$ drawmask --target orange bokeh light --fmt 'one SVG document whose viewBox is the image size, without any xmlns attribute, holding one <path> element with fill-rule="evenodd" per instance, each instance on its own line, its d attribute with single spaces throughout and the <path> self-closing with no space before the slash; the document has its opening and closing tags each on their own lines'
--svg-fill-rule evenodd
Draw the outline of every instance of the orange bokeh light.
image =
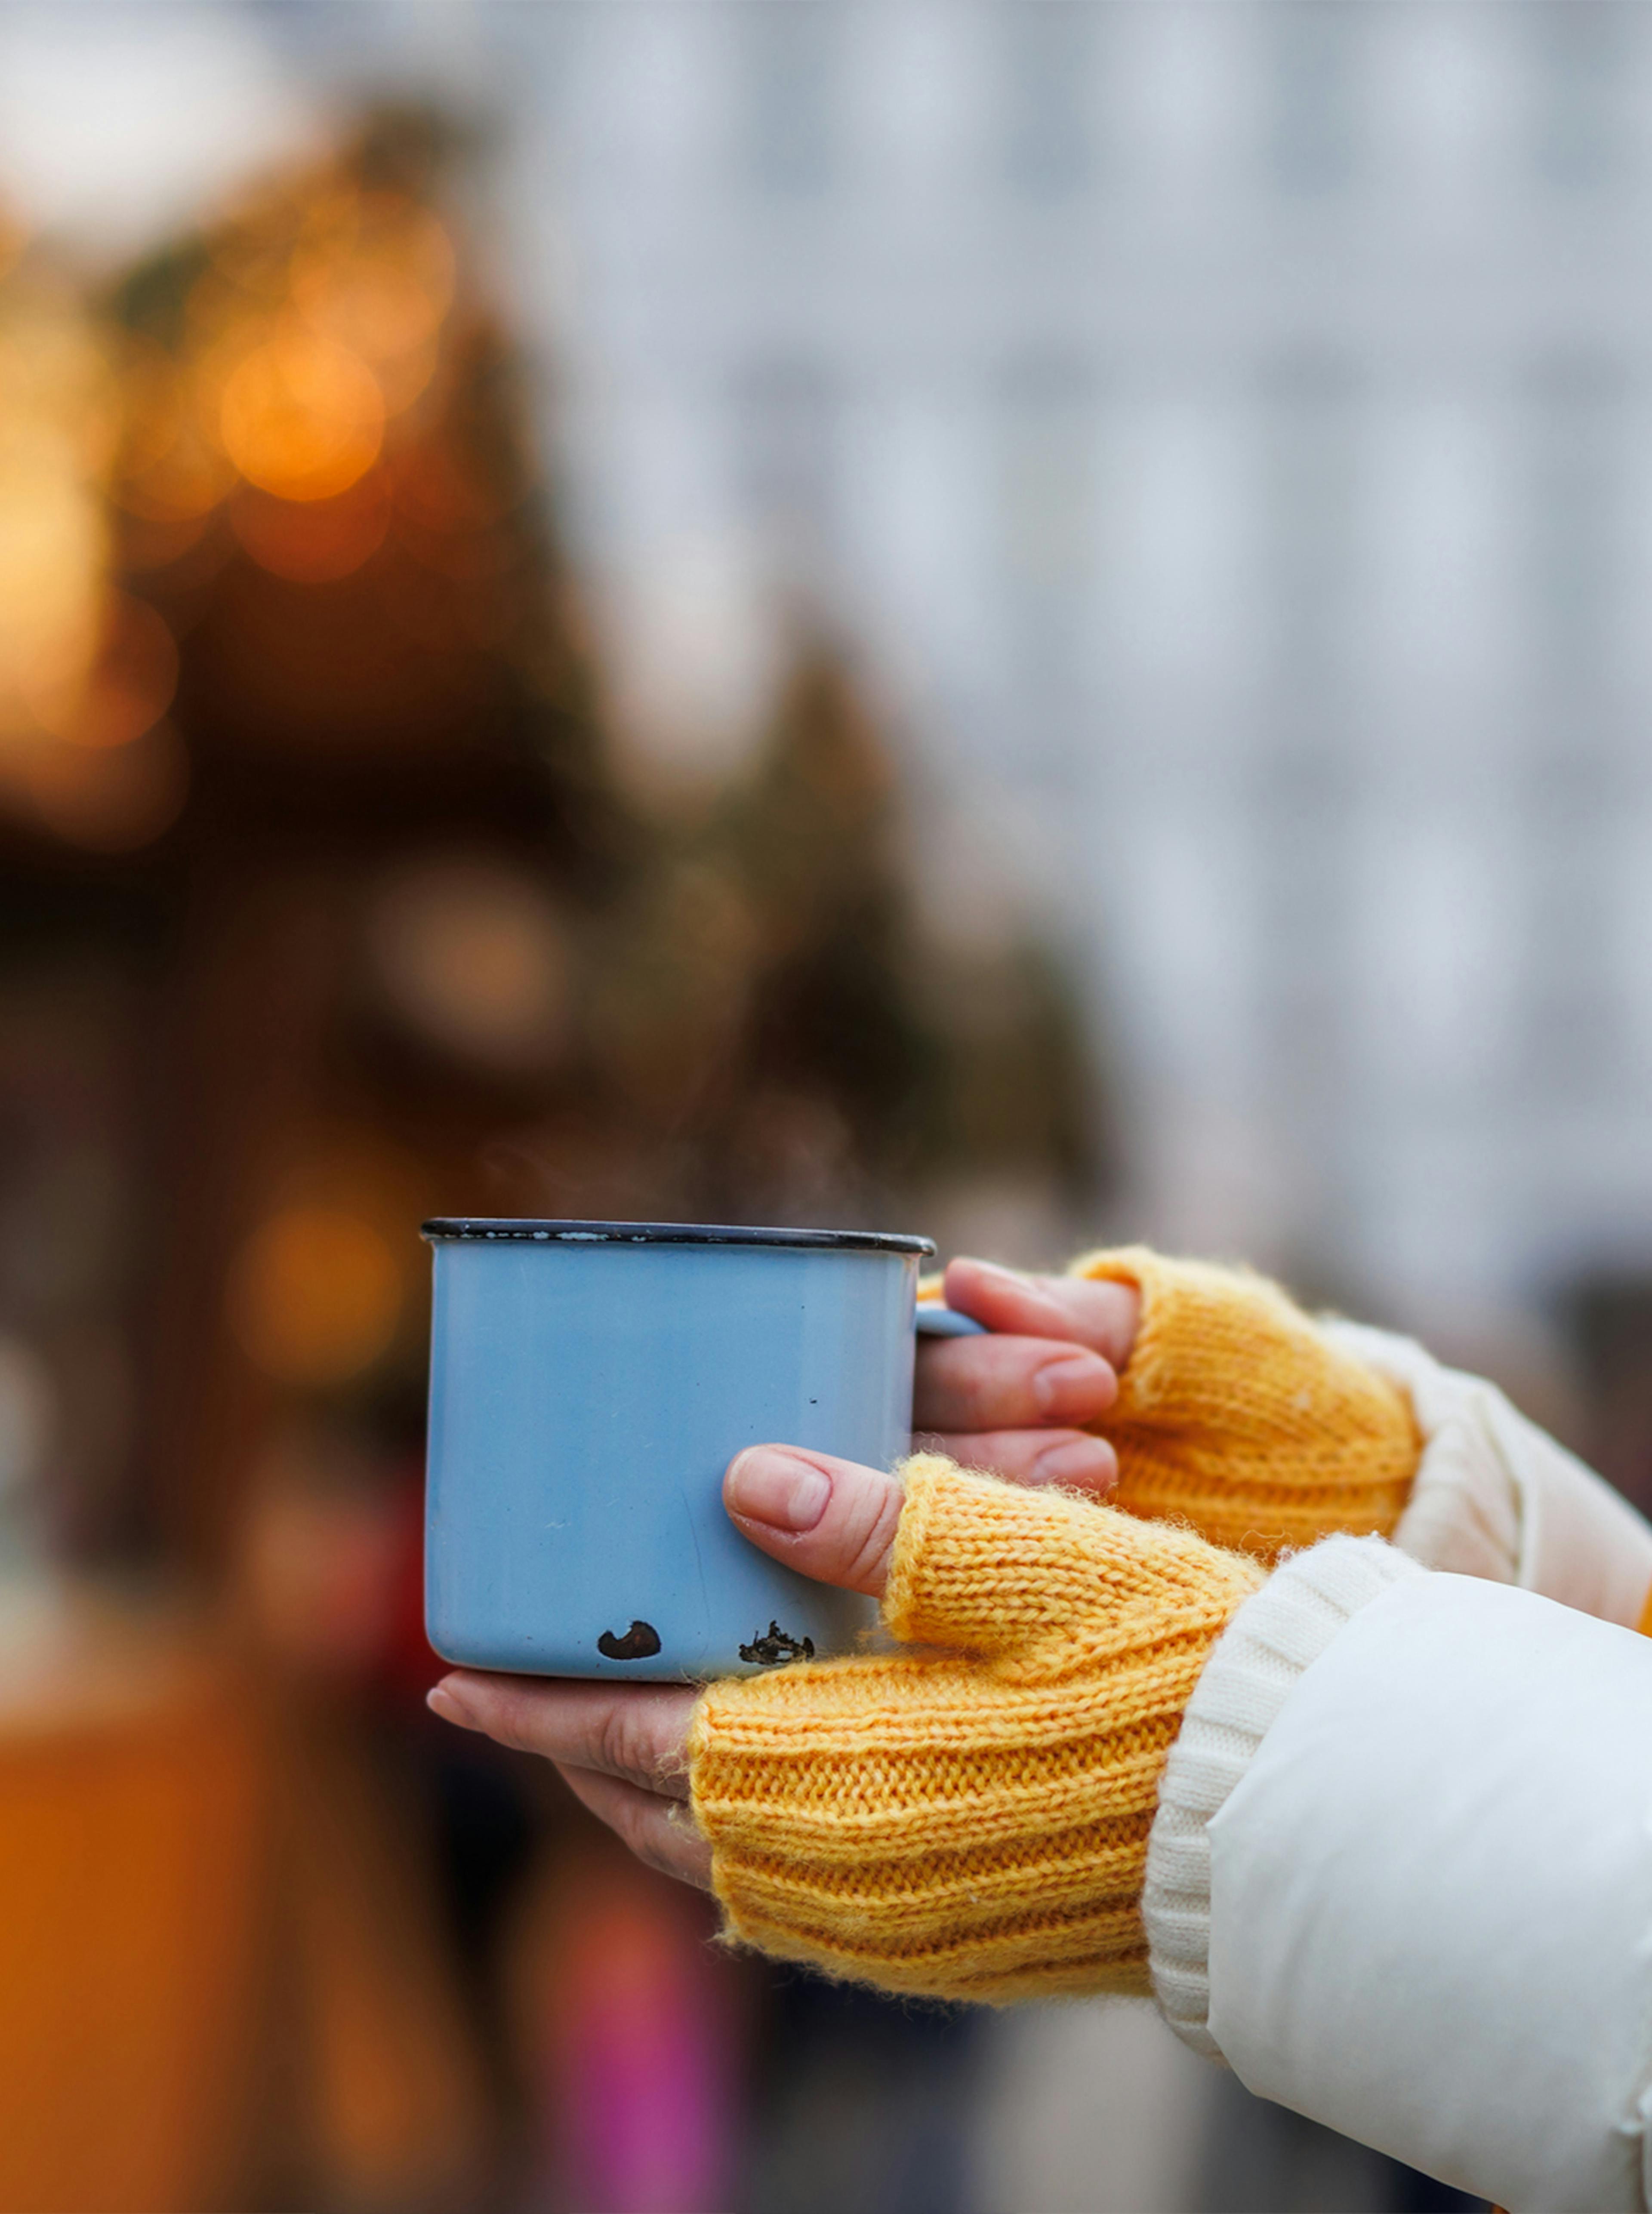
<svg viewBox="0 0 1652 2214">
<path fill-rule="evenodd" d="M 246 353 L 223 382 L 217 419 L 224 451 L 248 481 L 279 498 L 300 501 L 331 498 L 350 488 L 373 466 L 382 448 L 387 416 L 383 394 L 371 371 L 358 355 L 310 330 L 285 327 Z"/>
<path fill-rule="evenodd" d="M 58 280 L 23 265 L 0 291 L 0 737 L 29 746 L 40 733 L 31 695 L 38 688 L 65 684 L 76 696 L 98 649 L 110 548 L 101 480 L 119 428 L 119 410 L 107 357 L 92 319 Z"/>
<path fill-rule="evenodd" d="M 201 420 L 194 391 L 179 364 L 156 345 L 130 338 L 121 365 L 126 406 L 125 438 L 115 481 L 115 498 L 128 512 L 147 520 L 179 524 L 206 517 L 235 482 L 235 471 Z"/>
<path fill-rule="evenodd" d="M 438 330 L 453 301 L 456 261 L 451 240 L 437 217 L 395 194 L 369 193 L 328 208 L 329 221 L 314 224 L 291 259 L 290 282 L 292 303 L 313 327 L 376 365 L 423 351 Z"/>
<path fill-rule="evenodd" d="M 121 592 L 107 596 L 101 635 L 83 660 L 72 660 L 32 672 L 23 683 L 23 694 L 37 724 L 49 735 L 84 747 L 107 749 L 127 745 L 147 731 L 169 707 L 176 688 L 179 657 L 170 630 L 162 617 L 145 603 Z"/>
<path fill-rule="evenodd" d="M 72 842 L 113 853 L 143 846 L 176 820 L 188 791 L 189 759 L 167 715 L 178 682 L 177 644 L 155 609 L 110 588 L 117 573 L 154 575 L 164 604 L 180 604 L 236 547 L 270 575 L 303 585 L 350 578 L 395 535 L 423 567 L 474 584 L 479 547 L 459 559 L 447 540 L 485 535 L 500 501 L 456 456 L 444 456 L 412 487 L 397 480 L 429 433 L 428 416 L 446 387 L 448 327 L 459 284 L 455 239 L 438 217 L 406 192 L 364 186 L 342 160 L 257 193 L 199 240 L 199 251 L 146 266 L 129 301 L 134 327 L 119 327 L 49 259 L 4 257 L 16 241 L 0 225 L 0 794 Z"/>
<path fill-rule="evenodd" d="M 404 1303 L 401 1274 L 389 1242 L 371 1223 L 342 1208 L 304 1202 L 286 1207 L 261 1223 L 242 1246 L 231 1272 L 228 1298 L 229 1317 L 236 1336 L 256 1366 L 277 1382 L 311 1387 L 342 1383 L 370 1367 L 390 1347 Z"/>
</svg>

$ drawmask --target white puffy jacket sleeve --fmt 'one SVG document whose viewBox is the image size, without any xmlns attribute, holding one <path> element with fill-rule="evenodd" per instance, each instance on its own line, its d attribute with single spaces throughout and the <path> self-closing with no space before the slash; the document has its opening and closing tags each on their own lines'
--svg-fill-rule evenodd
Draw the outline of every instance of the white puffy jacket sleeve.
<svg viewBox="0 0 1652 2214">
<path fill-rule="evenodd" d="M 1250 2089 L 1513 2210 L 1646 2210 L 1652 2083 L 1652 1640 L 1509 1584 L 1423 1570 L 1382 1540 L 1335 1538 L 1288 1561 L 1237 1615 L 1206 1665 L 1166 1768 L 1150 1845 L 1144 1905 L 1155 1985 L 1165 2013 L 1188 2043 L 1226 2059 Z"/>
<path fill-rule="evenodd" d="M 1321 1324 L 1329 1337 L 1402 1386 L 1409 1394 L 1426 1446 L 1408 1505 L 1393 1537 L 1398 1547 L 1424 1565 L 1517 1586 L 1627 1628 L 1640 1625 L 1652 1587 L 1652 1528 L 1618 1493 L 1516 1410 L 1501 1391 L 1481 1379 L 1445 1367 L 1410 1339 L 1333 1319 Z"/>
</svg>

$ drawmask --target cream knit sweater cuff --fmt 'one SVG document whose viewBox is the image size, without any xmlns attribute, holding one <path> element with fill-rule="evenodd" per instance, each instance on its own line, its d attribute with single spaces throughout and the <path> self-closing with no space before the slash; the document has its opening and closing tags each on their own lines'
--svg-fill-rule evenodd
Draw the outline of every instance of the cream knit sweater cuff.
<svg viewBox="0 0 1652 2214">
<path fill-rule="evenodd" d="M 1208 2028 L 1211 1862 L 1208 1826 L 1233 1791 L 1299 1679 L 1352 1618 L 1396 1581 L 1426 1572 L 1380 1538 L 1335 1537 L 1288 1559 L 1238 1612 L 1217 1642 L 1193 1692 L 1162 1777 L 1147 1851 L 1142 1906 L 1153 1989 L 1165 2017 L 1184 2042 L 1209 2057 L 1222 2058 Z"/>
</svg>

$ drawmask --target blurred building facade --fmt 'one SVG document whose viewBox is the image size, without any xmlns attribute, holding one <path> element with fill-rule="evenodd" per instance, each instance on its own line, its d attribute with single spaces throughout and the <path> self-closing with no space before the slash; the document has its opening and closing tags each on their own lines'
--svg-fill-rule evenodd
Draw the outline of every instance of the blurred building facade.
<svg viewBox="0 0 1652 2214">
<path fill-rule="evenodd" d="M 544 410 L 638 755 L 676 774 L 758 724 L 790 613 L 823 608 L 868 647 L 932 774 L 920 882 L 948 925 L 978 937 L 1031 889 L 1082 969 L 1127 1071 L 1132 1227 L 1186 1245 L 1244 1251 L 1417 1322 L 1508 1313 L 1569 1276 L 1638 1264 L 1652 1240 L 1652 1155 L 1641 1141 L 1652 1045 L 1646 882 L 1652 783 L 1638 737 L 1652 681 L 1641 609 L 1652 574 L 1649 294 L 1635 278 L 1652 238 L 1652 22 L 1633 0 L 719 0 L 269 8 L 233 11 L 291 105 L 342 89 L 437 90 L 468 111 L 494 166 L 495 245 L 538 345 Z"/>
<path fill-rule="evenodd" d="M 1422 1321 L 1510 1308 L 1586 1265 L 1637 1261 L 1651 1244 L 1652 757 L 1641 735 L 1652 695 L 1652 289 L 1636 280 L 1652 244 L 1652 17 L 1636 5 L 1321 4 L 935 4 L 933 0 L 624 6 L 445 9 L 440 28 L 387 6 L 351 36 L 416 75 L 437 43 L 502 115 L 517 271 L 556 331 L 568 387 L 562 446 L 609 609 L 668 744 L 690 743 L 697 698 L 737 695 L 778 605 L 822 598 L 867 640 L 955 793 L 930 849 L 934 875 L 1032 881 L 1087 975 L 1128 1068 L 1135 1228 L 1292 1266 Z"/>
<path fill-rule="evenodd" d="M 1425 1324 L 1465 1307 L 1504 1308 L 1584 1268 L 1638 1263 L 1652 1237 L 1652 1156 L 1640 1141 L 1652 1043 L 1644 862 L 1652 807 L 1637 733 L 1652 682 L 1641 608 L 1652 572 L 1648 289 L 1636 278 L 1652 237 L 1652 22 L 1633 0 L 722 0 L 282 6 L 209 10 L 99 11 L 101 70 L 59 72 L 84 100 L 151 51 L 150 93 L 184 85 L 224 168 L 225 112 L 248 116 L 249 160 L 341 91 L 436 90 L 468 113 L 494 166 L 493 243 L 538 345 L 543 408 L 639 752 L 680 765 L 759 719 L 788 611 L 823 606 L 870 645 L 935 775 L 920 878 L 952 926 L 978 934 L 1031 884 L 1085 969 L 1128 1068 L 1136 1227 L 1326 1275 Z M 79 218 L 116 131 L 73 138 L 74 193 L 42 150 L 48 80 L 15 67 L 9 143 Z M 150 129 L 148 200 L 168 152 Z"/>
</svg>

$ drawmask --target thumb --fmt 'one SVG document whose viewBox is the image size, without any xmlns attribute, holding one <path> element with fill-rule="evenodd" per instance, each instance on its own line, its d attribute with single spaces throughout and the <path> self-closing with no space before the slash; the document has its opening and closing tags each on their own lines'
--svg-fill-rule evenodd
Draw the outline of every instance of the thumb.
<svg viewBox="0 0 1652 2214">
<path fill-rule="evenodd" d="M 723 1483 L 724 1504 L 738 1530 L 763 1551 L 806 1576 L 833 1586 L 881 1598 L 903 1501 L 902 1486 L 889 1474 L 811 1450 L 768 1444 L 749 1447 L 731 1462 Z"/>
</svg>

